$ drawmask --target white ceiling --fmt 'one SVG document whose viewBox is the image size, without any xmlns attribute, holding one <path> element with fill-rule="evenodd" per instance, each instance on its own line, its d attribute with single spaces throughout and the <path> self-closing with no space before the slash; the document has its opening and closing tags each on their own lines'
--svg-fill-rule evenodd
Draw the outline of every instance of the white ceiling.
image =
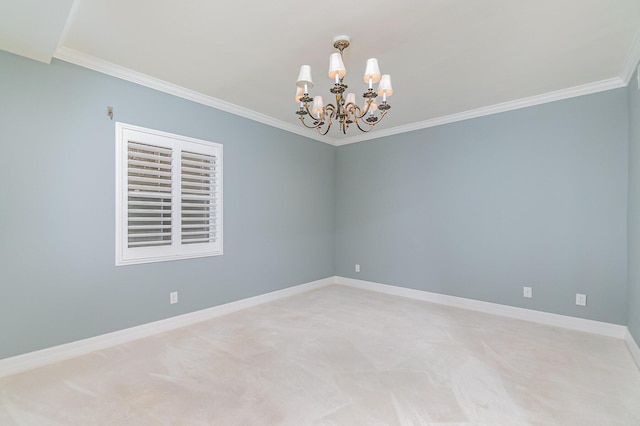
<svg viewBox="0 0 640 426">
<path fill-rule="evenodd" d="M 320 3 L 280 0 L 271 2 L 252 0 L 134 0 L 0 0 L 0 48 L 48 63 L 52 56 L 145 84 L 311 137 L 315 134 L 299 125 L 294 101 L 295 81 L 301 64 L 311 64 L 316 85 L 311 94 L 329 98 L 328 57 L 333 52 L 332 41 L 337 34 L 350 35 L 352 44 L 345 52 L 346 82 L 358 95 L 366 89 L 361 77 L 367 57 L 378 57 L 381 71 L 391 75 L 395 94 L 388 100 L 393 109 L 369 136 L 384 135 L 468 117 L 626 85 L 640 56 L 640 0 L 370 0 L 366 2 L 326 0 Z M 340 139 L 336 129 L 331 129 L 332 138 L 318 138 L 336 144 L 366 139 L 357 129 L 351 129 L 347 139 Z"/>
</svg>

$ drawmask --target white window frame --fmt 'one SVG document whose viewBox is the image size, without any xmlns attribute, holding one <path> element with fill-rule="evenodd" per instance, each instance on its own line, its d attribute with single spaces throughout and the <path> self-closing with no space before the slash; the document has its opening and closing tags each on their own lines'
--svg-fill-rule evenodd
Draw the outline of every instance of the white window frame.
<svg viewBox="0 0 640 426">
<path fill-rule="evenodd" d="M 222 191 L 223 163 L 222 159 L 223 149 L 222 144 L 196 139 L 123 123 L 116 121 L 116 266 L 223 255 L 223 218 Z M 161 198 L 162 205 L 171 210 L 171 225 L 162 226 L 163 236 L 171 240 L 162 241 L 162 245 L 136 247 L 129 240 L 129 163 L 129 147 L 135 149 L 131 142 L 154 147 L 168 159 L 163 164 L 165 177 L 170 187 Z M 209 231 L 197 231 L 208 234 L 204 242 L 189 243 L 189 238 L 194 238 L 183 226 L 183 216 L 188 225 L 189 211 L 189 199 L 188 188 L 183 195 L 182 176 L 189 171 L 183 157 L 183 152 L 190 157 L 199 156 L 215 160 L 215 164 L 209 168 L 211 176 L 204 184 L 213 195 L 206 195 L 211 198 L 206 201 L 205 212 L 207 224 L 202 226 Z"/>
</svg>

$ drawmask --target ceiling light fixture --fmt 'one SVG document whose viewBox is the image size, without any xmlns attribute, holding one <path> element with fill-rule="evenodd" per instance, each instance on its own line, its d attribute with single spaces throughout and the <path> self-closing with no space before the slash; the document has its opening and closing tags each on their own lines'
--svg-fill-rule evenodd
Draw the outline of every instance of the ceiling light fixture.
<svg viewBox="0 0 640 426">
<path fill-rule="evenodd" d="M 355 93 L 344 93 L 348 86 L 342 82 L 347 72 L 342 57 L 343 52 L 350 44 L 349 36 L 335 36 L 333 46 L 340 51 L 330 56 L 328 76 L 336 82 L 330 91 L 335 97 L 336 101 L 335 105 L 331 103 L 324 105 L 322 96 L 309 96 L 309 89 L 313 87 L 313 82 L 311 76 L 311 68 L 308 64 L 302 66 L 298 77 L 295 101 L 300 103 L 299 110 L 295 112 L 305 127 L 315 129 L 322 135 L 327 134 L 334 120 L 338 122 L 341 130 L 345 135 L 351 124 L 355 123 L 359 130 L 366 132 L 370 131 L 386 114 L 391 107 L 387 102 L 387 98 L 393 94 L 390 76 L 380 74 L 377 58 L 371 58 L 367 60 L 363 81 L 368 84 L 368 90 L 362 95 L 365 101 L 362 107 L 356 104 Z M 382 102 L 378 106 L 374 100 L 378 95 L 382 96 Z M 310 124 L 305 121 L 307 114 L 314 121 Z M 373 84 L 379 83 L 377 92 L 373 90 Z M 375 114 L 379 110 L 379 116 Z"/>
</svg>

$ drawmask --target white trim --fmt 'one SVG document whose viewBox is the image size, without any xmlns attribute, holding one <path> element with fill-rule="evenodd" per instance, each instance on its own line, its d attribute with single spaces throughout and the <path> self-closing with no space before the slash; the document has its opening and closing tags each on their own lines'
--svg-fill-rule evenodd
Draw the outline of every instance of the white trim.
<svg viewBox="0 0 640 426">
<path fill-rule="evenodd" d="M 256 296 L 198 311 L 189 313 L 94 337 L 68 343 L 0 360 L 0 377 L 6 376 L 101 350 L 149 336 L 190 325 L 283 298 L 317 289 L 334 283 L 334 276 L 319 280 Z"/>
<path fill-rule="evenodd" d="M 101 350 L 167 331 L 183 327 L 287 297 L 335 284 L 449 306 L 564 328 L 592 333 L 625 340 L 631 354 L 640 369 L 640 349 L 626 326 L 607 323 L 486 302 L 395 286 L 335 276 L 244 299 L 213 307 L 94 337 L 68 343 L 0 360 L 0 377 L 6 376 Z"/>
<path fill-rule="evenodd" d="M 481 312 L 553 326 L 597 334 L 620 339 L 624 339 L 628 331 L 626 326 L 538 311 L 459 297 L 389 285 L 336 276 L 336 283 L 347 286 L 367 290 L 425 301 L 459 308 Z"/>
<path fill-rule="evenodd" d="M 640 28 L 636 33 L 625 59 L 620 77 L 623 82 L 628 85 L 635 71 L 637 66 L 640 61 Z"/>
<path fill-rule="evenodd" d="M 619 77 L 609 79 L 574 87 L 502 103 L 454 114 L 439 117 L 419 122 L 409 124 L 388 129 L 377 130 L 374 132 L 344 138 L 337 141 L 338 146 L 395 135 L 408 132 L 466 120 L 524 108 L 571 98 L 591 94 L 623 87 L 627 84 Z"/>
<path fill-rule="evenodd" d="M 115 122 L 116 170 L 116 223 L 115 232 L 116 250 L 115 265 L 119 266 L 223 255 L 224 221 L 223 217 L 224 205 L 223 174 L 224 176 L 223 144 L 170 133 L 120 122 Z M 132 194 L 129 189 L 128 159 L 130 154 L 129 149 L 129 142 L 142 143 L 168 150 L 170 154 L 165 159 L 170 162 L 170 176 L 165 182 L 170 185 L 169 191 L 155 196 L 156 201 L 160 198 L 171 200 L 172 211 L 169 228 L 171 235 L 170 243 L 166 245 L 141 247 L 129 247 L 130 202 L 127 201 Z M 182 224 L 186 212 L 183 208 L 181 180 L 184 168 L 180 160 L 185 151 L 209 156 L 215 159 L 216 166 L 210 172 L 216 182 L 213 189 L 208 195 L 216 206 L 215 216 L 209 212 L 209 233 L 214 227 L 216 235 L 212 242 L 211 234 L 208 235 L 207 241 L 196 244 L 184 244 Z M 152 185 L 159 183 L 155 181 Z"/>
<path fill-rule="evenodd" d="M 625 341 L 629 350 L 637 365 L 640 370 L 640 348 L 628 329 L 627 330 L 625 337 Z"/>
<path fill-rule="evenodd" d="M 61 46 L 54 54 L 54 58 L 67 62 L 105 74 L 169 94 L 258 122 L 315 140 L 334 145 L 335 141 L 314 133 L 303 127 L 297 126 L 225 101 L 146 75 L 111 63 L 95 57 Z"/>
</svg>

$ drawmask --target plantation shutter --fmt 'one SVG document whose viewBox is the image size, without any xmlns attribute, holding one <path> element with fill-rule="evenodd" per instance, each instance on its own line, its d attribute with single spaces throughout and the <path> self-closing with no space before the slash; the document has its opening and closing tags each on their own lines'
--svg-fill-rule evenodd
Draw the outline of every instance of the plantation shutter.
<svg viewBox="0 0 640 426">
<path fill-rule="evenodd" d="M 217 209 L 217 168 L 215 156 L 183 151 L 181 155 L 181 244 L 214 243 L 217 239 L 216 229 Z"/>
<path fill-rule="evenodd" d="M 116 187 L 116 264 L 121 265 L 220 255 L 222 251 L 222 145 L 123 124 L 117 122 L 116 139 L 117 159 L 116 166 L 118 177 Z"/>
<path fill-rule="evenodd" d="M 129 141 L 128 146 L 127 191 L 127 244 L 128 248 L 137 247 L 147 247 L 172 245 L 172 228 L 174 221 L 174 213 L 172 207 L 172 190 L 173 186 L 172 163 L 172 149 Z"/>
</svg>

